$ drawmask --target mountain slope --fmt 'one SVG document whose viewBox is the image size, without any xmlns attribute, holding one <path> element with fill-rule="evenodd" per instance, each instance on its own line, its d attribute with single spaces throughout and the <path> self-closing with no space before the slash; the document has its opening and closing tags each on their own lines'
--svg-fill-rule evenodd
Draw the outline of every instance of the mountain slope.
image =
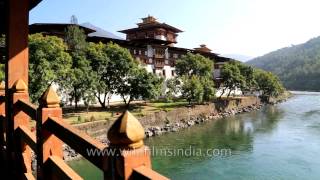
<svg viewBox="0 0 320 180">
<path fill-rule="evenodd" d="M 240 62 L 245 62 L 249 60 L 253 59 L 253 57 L 240 54 L 223 54 L 222 56 L 237 60 L 242 61 Z"/>
<path fill-rule="evenodd" d="M 283 48 L 267 54 L 263 56 L 259 57 L 247 62 L 249 64 L 254 66 L 274 73 L 279 76 L 282 81 L 287 89 L 292 90 L 320 91 L 320 37 L 312 39 L 305 43 L 299 45 Z"/>
</svg>

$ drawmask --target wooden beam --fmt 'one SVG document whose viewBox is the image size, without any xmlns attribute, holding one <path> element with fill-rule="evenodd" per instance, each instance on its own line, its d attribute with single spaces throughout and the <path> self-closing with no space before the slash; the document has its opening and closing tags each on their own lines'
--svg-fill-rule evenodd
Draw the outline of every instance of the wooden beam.
<svg viewBox="0 0 320 180">
<path fill-rule="evenodd" d="M 45 162 L 44 166 L 45 168 L 44 179 L 54 179 L 73 180 L 82 180 L 83 178 L 81 177 L 73 170 L 60 158 L 56 156 L 50 156 L 48 160 Z"/>
<path fill-rule="evenodd" d="M 94 139 L 82 132 L 81 132 L 70 125 L 66 123 L 61 119 L 60 119 L 49 117 L 49 119 L 45 122 L 44 127 L 47 131 L 49 131 L 71 147 L 73 149 L 84 157 L 95 165 L 102 170 L 104 170 L 104 157 L 102 157 L 98 155 L 95 156 L 88 153 L 88 151 L 103 151 L 107 146 Z"/>
<path fill-rule="evenodd" d="M 35 177 L 31 174 L 33 173 L 24 173 L 24 179 L 29 180 L 35 180 Z"/>
<path fill-rule="evenodd" d="M 133 173 L 131 178 L 134 179 L 138 179 L 155 180 L 169 180 L 169 178 L 165 177 L 149 168 L 145 166 L 140 166 L 138 167 L 133 169 Z"/>
<path fill-rule="evenodd" d="M 32 150 L 36 151 L 36 137 L 35 133 L 33 133 L 25 126 L 19 126 L 16 130 L 16 132 L 23 142 L 24 142 L 28 145 L 29 145 Z"/>
<path fill-rule="evenodd" d="M 19 99 L 21 100 L 18 100 L 15 104 L 16 107 L 20 110 L 27 114 L 31 119 L 36 120 L 37 114 L 37 107 L 31 103 L 25 100 Z"/>
</svg>

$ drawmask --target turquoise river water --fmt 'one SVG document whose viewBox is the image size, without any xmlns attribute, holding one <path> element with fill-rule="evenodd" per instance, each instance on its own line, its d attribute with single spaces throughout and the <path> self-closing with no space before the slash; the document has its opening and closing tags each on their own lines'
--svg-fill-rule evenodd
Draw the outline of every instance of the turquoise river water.
<svg viewBox="0 0 320 180">
<path fill-rule="evenodd" d="M 305 93 L 297 92 L 294 97 L 283 103 L 273 106 L 267 106 L 258 111 L 237 115 L 233 117 L 212 121 L 173 133 L 151 138 L 145 140 L 146 144 L 153 150 L 153 158 L 152 156 L 153 169 L 166 176 L 172 179 L 191 180 L 206 180 L 217 179 L 226 180 L 241 179 L 245 180 L 252 179 L 282 179 L 299 180 L 320 179 L 320 93 Z M 71 167 L 77 171 L 83 178 L 93 180 L 98 179 L 102 179 L 102 173 L 88 162 L 84 160 L 76 161 L 70 163 Z"/>
</svg>

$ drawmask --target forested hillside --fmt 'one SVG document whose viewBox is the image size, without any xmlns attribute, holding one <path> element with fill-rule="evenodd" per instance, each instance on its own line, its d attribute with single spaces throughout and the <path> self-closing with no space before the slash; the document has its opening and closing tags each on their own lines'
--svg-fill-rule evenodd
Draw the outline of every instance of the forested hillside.
<svg viewBox="0 0 320 180">
<path fill-rule="evenodd" d="M 247 63 L 254 66 L 274 73 L 279 76 L 285 87 L 290 90 L 301 90 L 316 91 L 320 91 L 320 37 L 316 37 L 303 44 L 293 46 L 280 49 L 249 61 Z"/>
</svg>

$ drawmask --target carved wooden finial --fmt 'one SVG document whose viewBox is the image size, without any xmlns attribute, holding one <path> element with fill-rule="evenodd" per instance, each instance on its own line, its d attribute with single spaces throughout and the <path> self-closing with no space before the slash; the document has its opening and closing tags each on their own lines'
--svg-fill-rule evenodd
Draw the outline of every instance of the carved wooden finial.
<svg viewBox="0 0 320 180">
<path fill-rule="evenodd" d="M 43 94 L 39 100 L 39 102 L 41 106 L 51 108 L 60 107 L 60 99 L 56 92 L 52 86 L 49 86 L 45 92 Z"/>
<path fill-rule="evenodd" d="M 5 82 L 3 80 L 0 84 L 0 91 L 4 91 L 5 89 Z"/>
<path fill-rule="evenodd" d="M 126 111 L 117 119 L 111 127 L 108 132 L 108 138 L 110 141 L 110 145 L 113 146 L 127 148 L 136 149 L 141 147 L 144 145 L 143 141 L 145 133 L 143 128 L 139 121 L 128 111 Z"/>
<path fill-rule="evenodd" d="M 16 92 L 27 92 L 28 88 L 25 82 L 21 79 L 18 80 L 14 83 L 13 88 L 15 91 Z"/>
</svg>

